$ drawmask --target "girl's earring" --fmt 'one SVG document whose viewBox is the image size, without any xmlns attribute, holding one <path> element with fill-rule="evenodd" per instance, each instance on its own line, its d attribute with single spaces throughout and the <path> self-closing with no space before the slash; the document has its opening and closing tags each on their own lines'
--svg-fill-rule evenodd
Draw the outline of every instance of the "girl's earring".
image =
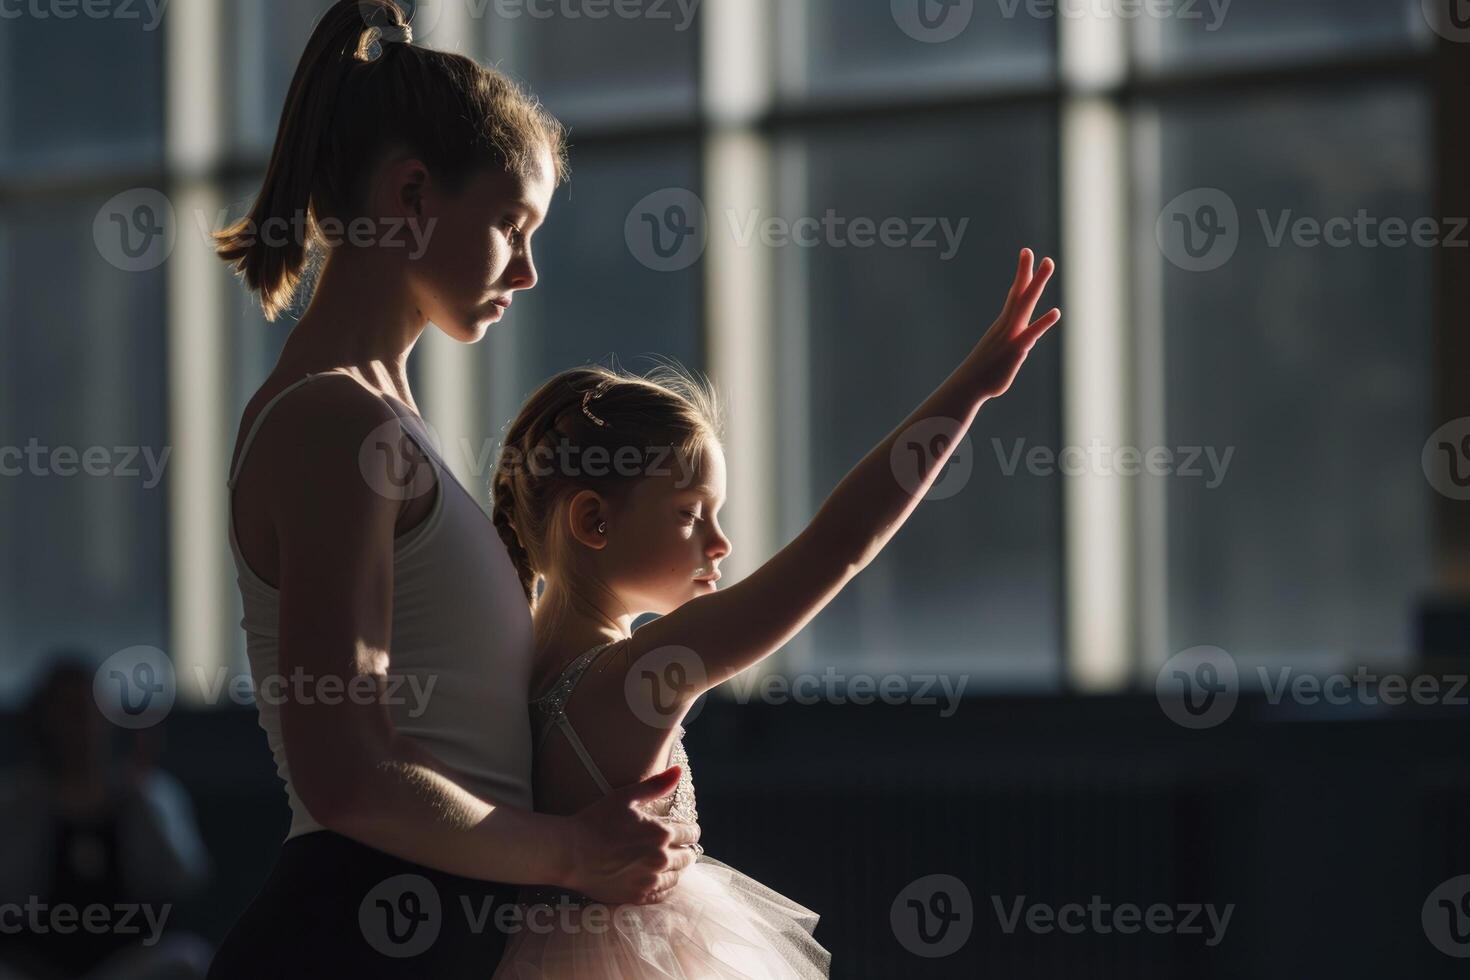
<svg viewBox="0 0 1470 980">
<path fill-rule="evenodd" d="M 605 520 L 604 522 L 600 522 L 597 528 L 597 533 L 601 534 L 605 534 L 606 530 L 606 525 Z"/>
</svg>

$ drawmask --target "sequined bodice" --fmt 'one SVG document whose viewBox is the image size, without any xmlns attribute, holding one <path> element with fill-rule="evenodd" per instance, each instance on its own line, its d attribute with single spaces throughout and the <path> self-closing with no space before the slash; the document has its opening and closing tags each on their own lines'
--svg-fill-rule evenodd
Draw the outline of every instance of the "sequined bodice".
<svg viewBox="0 0 1470 980">
<path fill-rule="evenodd" d="M 600 654 L 614 644 L 608 643 L 593 648 L 580 655 L 568 665 L 545 693 L 529 702 L 532 721 L 536 731 L 535 744 L 538 750 L 553 729 L 560 727 L 583 762 L 589 773 L 605 794 L 611 788 L 566 717 L 566 704 L 577 683 Z M 673 794 L 659 799 L 637 804 L 650 813 L 691 822 L 698 820 L 692 776 L 688 758 L 683 745 L 684 726 L 678 725 L 678 734 L 671 748 L 668 765 L 680 765 L 681 774 Z"/>
</svg>

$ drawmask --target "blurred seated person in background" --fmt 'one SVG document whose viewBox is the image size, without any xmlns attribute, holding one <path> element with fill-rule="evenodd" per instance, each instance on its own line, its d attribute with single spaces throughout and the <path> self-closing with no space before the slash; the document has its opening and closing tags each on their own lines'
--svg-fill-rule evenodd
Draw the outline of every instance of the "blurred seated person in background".
<svg viewBox="0 0 1470 980">
<path fill-rule="evenodd" d="M 162 738 L 157 727 L 126 733 L 132 744 L 129 759 L 115 757 L 120 730 L 104 716 L 92 694 L 97 663 L 81 651 L 61 650 L 51 654 L 19 721 L 33 752 L 21 765 L 0 777 L 0 980 L 175 978 L 204 977 L 212 951 L 196 936 L 164 931 L 179 899 L 190 896 L 208 876 L 209 866 L 188 799 L 178 781 L 153 766 Z"/>
</svg>

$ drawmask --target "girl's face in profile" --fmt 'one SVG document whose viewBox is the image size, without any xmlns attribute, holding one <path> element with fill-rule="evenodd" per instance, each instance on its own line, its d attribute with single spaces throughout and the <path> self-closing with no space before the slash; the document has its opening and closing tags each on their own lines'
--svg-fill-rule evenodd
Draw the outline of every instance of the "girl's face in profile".
<svg viewBox="0 0 1470 980">
<path fill-rule="evenodd" d="M 538 279 L 531 252 L 531 237 L 547 215 L 555 184 L 553 164 L 549 150 L 539 153 L 535 171 L 525 178 L 507 172 L 487 171 L 472 176 L 458 196 L 447 196 L 437 187 L 426 185 L 419 234 L 425 238 L 421 256 L 409 264 L 428 318 L 450 337 L 465 343 L 477 342 L 493 324 L 505 315 L 517 291 L 533 288 Z"/>
<path fill-rule="evenodd" d="M 698 470 L 671 460 L 666 472 L 641 478 L 608 518 L 607 546 L 601 559 L 612 572 L 609 583 L 632 611 L 665 614 L 692 599 L 715 591 L 720 565 L 733 548 L 718 522 L 718 513 L 726 498 L 725 456 L 717 443 L 710 445 Z"/>
</svg>

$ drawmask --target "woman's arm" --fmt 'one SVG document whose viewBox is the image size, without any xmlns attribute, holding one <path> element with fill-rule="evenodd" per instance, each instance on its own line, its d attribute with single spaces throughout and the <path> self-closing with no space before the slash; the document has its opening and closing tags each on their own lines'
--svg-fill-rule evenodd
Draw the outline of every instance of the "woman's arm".
<svg viewBox="0 0 1470 980">
<path fill-rule="evenodd" d="M 920 406 L 853 468 L 832 492 L 808 526 L 794 540 L 751 575 L 727 589 L 699 597 L 635 631 L 629 643 L 628 663 L 636 663 L 644 653 L 666 647 L 685 647 L 696 655 L 702 671 L 684 671 L 684 686 L 661 694 L 687 702 L 780 649 L 879 553 L 927 493 L 985 402 L 1007 391 L 1033 345 L 1061 316 L 1055 308 L 1032 323 L 1030 318 L 1054 267 L 1048 258 L 1033 273 L 1030 249 L 1021 252 L 1016 276 L 1001 314 L 970 354 Z M 895 471 L 895 448 L 902 460 L 915 466 L 900 483 Z M 917 454 L 906 443 L 921 422 L 924 445 Z"/>
<path fill-rule="evenodd" d="M 384 696 L 390 653 L 394 534 L 400 503 L 374 491 L 360 473 L 357 448 L 374 428 L 393 419 L 389 408 L 355 383 L 307 385 L 296 397 L 283 401 L 270 420 L 279 436 L 258 441 L 270 472 L 292 476 L 275 482 L 267 501 L 279 544 L 280 652 L 278 671 L 288 679 L 303 674 L 310 684 L 282 684 L 281 728 L 293 784 L 307 810 L 324 826 L 384 852 L 443 871 L 484 880 L 561 885 L 610 903 L 642 901 L 671 884 L 695 856 L 683 845 L 698 839 L 697 826 L 664 822 L 644 815 L 630 804 L 672 791 L 676 769 L 620 790 L 571 817 L 540 814 L 483 800 L 456 783 L 445 766 L 417 743 L 395 732 Z M 294 697 L 331 679 L 334 690 L 353 690 L 360 674 L 376 681 L 378 699 Z"/>
</svg>

